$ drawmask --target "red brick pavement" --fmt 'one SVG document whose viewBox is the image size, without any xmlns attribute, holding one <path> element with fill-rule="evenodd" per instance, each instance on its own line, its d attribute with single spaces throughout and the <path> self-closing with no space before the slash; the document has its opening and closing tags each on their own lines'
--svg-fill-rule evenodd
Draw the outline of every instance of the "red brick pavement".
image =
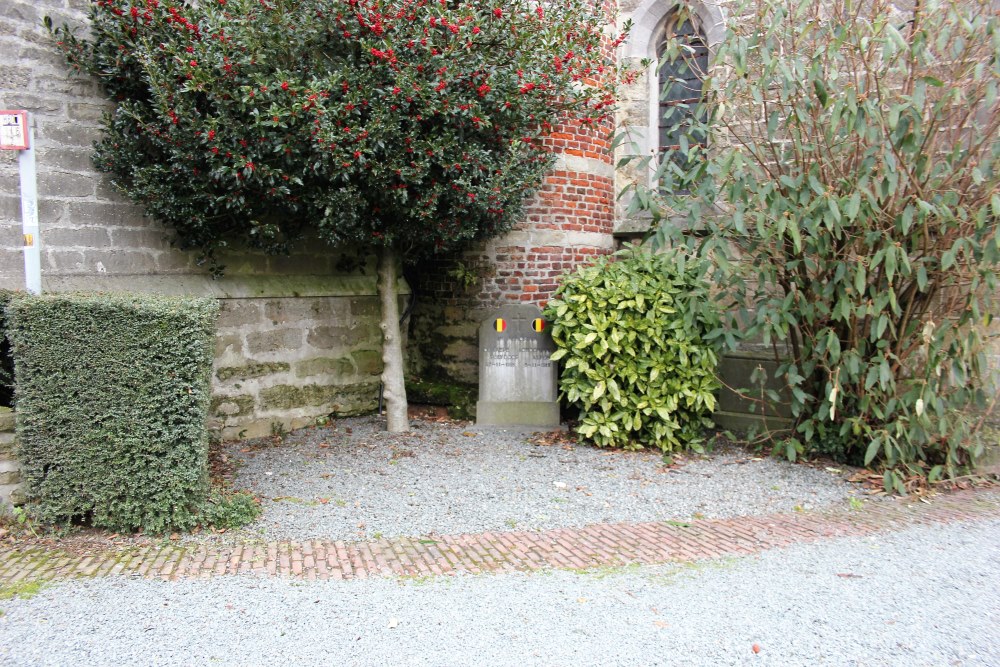
<svg viewBox="0 0 1000 667">
<path fill-rule="evenodd" d="M 765 550 L 844 536 L 862 536 L 898 530 L 910 526 L 1000 518 L 1000 490 L 954 492 L 927 500 L 907 499 L 866 503 L 860 510 L 841 507 L 814 512 L 740 517 L 735 519 L 605 524 L 535 532 L 517 531 L 417 538 L 407 537 L 361 542 L 329 541 L 250 543 L 235 546 L 195 545 L 171 542 L 78 555 L 38 546 L 0 548 L 0 585 L 27 579 L 60 579 L 120 574 L 169 580 L 240 574 L 274 575 L 310 579 L 361 579 L 373 576 L 428 576 L 462 572 L 475 573 L 537 570 L 543 568 L 583 569 L 639 563 L 650 564 L 752 554 Z"/>
</svg>

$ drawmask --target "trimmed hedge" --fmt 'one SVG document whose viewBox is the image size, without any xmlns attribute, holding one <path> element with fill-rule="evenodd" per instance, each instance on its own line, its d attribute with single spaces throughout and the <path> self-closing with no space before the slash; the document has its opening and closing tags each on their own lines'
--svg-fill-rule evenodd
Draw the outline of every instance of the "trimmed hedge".
<svg viewBox="0 0 1000 667">
<path fill-rule="evenodd" d="M 151 532 L 188 528 L 197 523 L 196 513 L 208 495 L 208 434 L 206 427 L 217 302 L 211 299 L 175 298 L 144 295 L 66 295 L 16 296 L 7 308 L 9 332 L 15 361 L 19 451 L 28 497 L 42 521 L 58 523 L 80 520 L 116 531 L 144 530 Z"/>
<path fill-rule="evenodd" d="M 706 264 L 676 252 L 661 255 L 630 249 L 564 276 L 545 313 L 553 321 L 552 336 L 558 349 L 552 358 L 563 362 L 559 388 L 568 401 L 581 409 L 578 433 L 598 445 L 636 449 L 652 446 L 667 452 L 687 448 L 699 449 L 703 428 L 713 426 L 710 416 L 716 407 L 718 342 L 708 340 L 708 335 L 719 328 L 720 316 L 705 275 Z"/>
<path fill-rule="evenodd" d="M 6 336 L 6 319 L 5 310 L 7 305 L 16 293 L 10 290 L 0 289 L 0 407 L 13 407 L 13 391 L 14 387 L 13 368 L 13 361 L 11 355 L 9 342 Z"/>
</svg>

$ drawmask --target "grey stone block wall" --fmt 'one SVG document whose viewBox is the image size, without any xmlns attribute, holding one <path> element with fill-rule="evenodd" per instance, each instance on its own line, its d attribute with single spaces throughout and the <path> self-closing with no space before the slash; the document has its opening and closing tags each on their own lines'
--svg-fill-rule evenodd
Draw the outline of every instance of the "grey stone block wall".
<svg viewBox="0 0 1000 667">
<path fill-rule="evenodd" d="M 269 257 L 251 252 L 233 252 L 221 258 L 227 274 L 216 281 L 198 264 L 196 255 L 172 247 L 170 231 L 117 194 L 108 177 L 92 168 L 92 146 L 100 137 L 102 115 L 109 108 L 96 81 L 89 77 L 72 75 L 43 23 L 44 17 L 84 29 L 88 0 L 3 0 L 0 15 L 0 109 L 25 109 L 31 114 L 35 135 L 43 291 L 132 291 L 217 297 L 223 300 L 213 381 L 213 424 L 226 437 L 265 435 L 275 428 L 295 428 L 329 414 L 352 414 L 376 407 L 381 344 L 373 265 L 342 271 L 341 255 L 317 240 L 302 244 L 303 250 L 290 257 Z M 16 151 L 0 151 L 0 288 L 24 288 L 19 173 Z M 0 481 L 6 472 L 0 458 Z"/>
<path fill-rule="evenodd" d="M 373 296 L 346 297 L 239 299 L 222 300 L 216 345 L 216 359 L 213 371 L 214 394 L 211 407 L 213 426 L 226 439 L 264 436 L 272 432 L 310 425 L 329 416 L 344 416 L 374 410 L 377 404 L 380 374 L 382 370 L 377 298 Z"/>
<path fill-rule="evenodd" d="M 13 410 L 0 406 L 0 510 L 6 505 L 23 503 L 23 496 L 21 492 L 21 474 L 20 465 L 14 455 L 15 433 L 15 416 Z"/>
</svg>

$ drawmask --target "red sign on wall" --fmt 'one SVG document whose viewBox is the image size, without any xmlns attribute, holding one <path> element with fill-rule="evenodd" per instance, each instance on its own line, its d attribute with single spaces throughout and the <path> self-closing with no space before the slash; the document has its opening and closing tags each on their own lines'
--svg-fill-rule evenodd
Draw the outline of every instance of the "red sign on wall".
<svg viewBox="0 0 1000 667">
<path fill-rule="evenodd" d="M 0 150 L 25 150 L 29 147 L 27 115 L 27 111 L 19 110 L 0 110 Z"/>
</svg>

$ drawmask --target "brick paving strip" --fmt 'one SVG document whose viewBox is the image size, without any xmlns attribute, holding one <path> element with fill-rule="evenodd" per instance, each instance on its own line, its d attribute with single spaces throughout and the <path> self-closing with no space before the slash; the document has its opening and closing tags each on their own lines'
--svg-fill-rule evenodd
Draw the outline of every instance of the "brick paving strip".
<svg viewBox="0 0 1000 667">
<path fill-rule="evenodd" d="M 166 542 L 121 549 L 109 548 L 80 556 L 37 546 L 0 548 L 0 586 L 24 580 L 57 580 L 118 574 L 170 580 L 240 574 L 274 575 L 308 579 L 361 579 L 374 576 L 421 576 L 466 573 L 528 571 L 549 568 L 581 570 L 632 564 L 658 564 L 754 554 L 764 550 L 839 537 L 874 535 L 913 526 L 1000 518 L 1000 489 L 952 492 L 923 501 L 912 498 L 867 503 L 859 509 L 841 507 L 811 512 L 717 519 L 606 524 L 534 532 L 518 531 L 413 538 L 407 537 L 360 542 L 328 541 L 249 543 L 238 545 L 196 545 Z"/>
</svg>

